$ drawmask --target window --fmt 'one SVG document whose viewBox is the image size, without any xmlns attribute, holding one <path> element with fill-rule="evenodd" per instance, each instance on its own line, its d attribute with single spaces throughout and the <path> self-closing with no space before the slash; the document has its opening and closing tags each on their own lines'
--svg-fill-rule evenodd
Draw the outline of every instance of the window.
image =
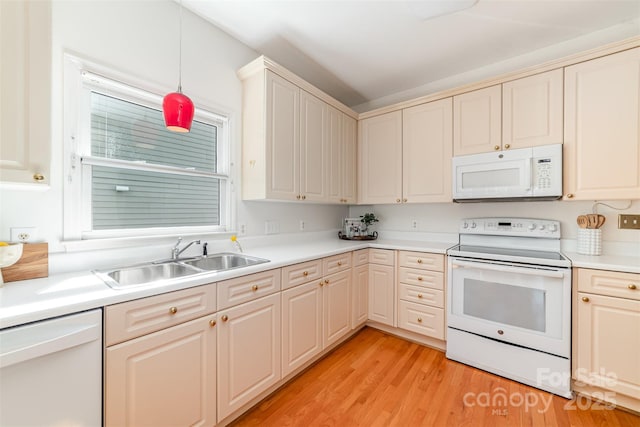
<svg viewBox="0 0 640 427">
<path fill-rule="evenodd" d="M 162 97 L 79 68 L 77 75 L 79 94 L 66 93 L 65 112 L 76 110 L 74 132 L 70 132 L 72 142 L 68 182 L 65 188 L 65 203 L 72 208 L 68 218 L 65 212 L 65 238 L 69 239 L 221 231 L 226 230 L 229 218 L 227 135 L 227 118 L 202 110 L 198 104 L 190 133 L 177 133 L 166 130 L 161 109 Z"/>
</svg>

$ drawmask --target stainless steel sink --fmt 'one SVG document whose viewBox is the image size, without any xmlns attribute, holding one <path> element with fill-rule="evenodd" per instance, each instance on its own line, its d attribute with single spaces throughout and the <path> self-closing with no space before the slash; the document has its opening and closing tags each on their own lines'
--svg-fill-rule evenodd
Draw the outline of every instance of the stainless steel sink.
<svg viewBox="0 0 640 427">
<path fill-rule="evenodd" d="M 109 286 L 115 289 L 122 289 L 137 286 L 149 285 L 156 282 L 216 271 L 223 271 L 269 262 L 269 260 L 235 253 L 220 253 L 207 256 L 187 258 L 183 259 L 159 261 L 108 270 L 97 270 L 93 272 Z"/>
<path fill-rule="evenodd" d="M 185 260 L 182 263 L 207 271 L 222 271 L 269 262 L 269 260 L 235 253 L 221 253 L 208 256 Z"/>
</svg>

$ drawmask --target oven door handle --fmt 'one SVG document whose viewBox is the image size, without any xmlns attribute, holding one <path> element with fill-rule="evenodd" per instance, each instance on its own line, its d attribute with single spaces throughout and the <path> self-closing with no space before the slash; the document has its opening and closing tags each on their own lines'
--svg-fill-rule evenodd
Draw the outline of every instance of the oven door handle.
<svg viewBox="0 0 640 427">
<path fill-rule="evenodd" d="M 531 267 L 527 267 L 479 262 L 473 262 L 457 260 L 452 260 L 452 265 L 455 266 L 468 267 L 486 270 L 490 270 L 502 272 L 516 272 L 521 274 L 525 274 L 539 276 L 554 278 L 562 278 L 566 275 L 564 272 L 557 270 L 548 270 Z"/>
</svg>

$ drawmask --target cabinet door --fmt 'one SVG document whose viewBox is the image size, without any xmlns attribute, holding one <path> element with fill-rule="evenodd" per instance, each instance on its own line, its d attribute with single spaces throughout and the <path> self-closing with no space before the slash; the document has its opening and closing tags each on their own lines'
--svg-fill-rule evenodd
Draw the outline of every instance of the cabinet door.
<svg viewBox="0 0 640 427">
<path fill-rule="evenodd" d="M 577 320 L 577 356 L 575 362 L 575 377 L 578 381 L 599 386 L 640 400 L 640 363 L 639 359 L 640 349 L 640 301 L 629 300 L 583 293 L 579 293 L 577 304 L 578 315 Z"/>
<path fill-rule="evenodd" d="M 369 264 L 362 264 L 353 268 L 352 277 L 352 305 L 351 328 L 354 329 L 367 321 L 368 317 L 368 304 L 369 272 Z"/>
<path fill-rule="evenodd" d="M 351 271 L 349 270 L 327 276 L 324 281 L 323 298 L 324 323 L 323 330 L 323 348 L 329 346 L 347 334 L 351 329 L 351 312 L 350 308 L 351 280 Z"/>
<path fill-rule="evenodd" d="M 105 426 L 142 426 L 180 425 L 211 426 L 216 424 L 216 332 L 215 315 L 204 317 L 107 348 L 105 354 Z"/>
<path fill-rule="evenodd" d="M 441 100 L 408 108 L 403 110 L 403 140 L 402 144 L 403 154 L 403 199 L 410 203 L 441 202 L 450 202 L 452 198 L 451 160 L 452 156 L 452 97 Z"/>
<path fill-rule="evenodd" d="M 328 201 L 327 183 L 325 181 L 325 172 L 328 166 L 328 133 L 329 129 L 328 112 L 328 104 L 301 89 L 300 94 L 300 185 L 301 199 L 311 201 Z"/>
<path fill-rule="evenodd" d="M 505 83 L 502 87 L 502 117 L 503 127 L 502 144 L 504 149 L 515 149 L 550 144 L 563 143 L 563 69 L 558 69 Z"/>
<path fill-rule="evenodd" d="M 341 192 L 342 198 L 342 202 L 352 204 L 356 203 L 357 171 L 357 121 L 343 113 L 342 130 L 343 135 L 342 152 L 342 187 Z"/>
<path fill-rule="evenodd" d="M 300 91 L 298 87 L 270 71 L 266 71 L 266 123 L 267 193 L 267 199 L 294 200 L 299 196 L 300 169 L 299 116 Z"/>
<path fill-rule="evenodd" d="M 369 312 L 368 319 L 391 326 L 394 326 L 394 267 L 386 265 L 370 264 L 369 267 Z"/>
<path fill-rule="evenodd" d="M 334 108 L 329 105 L 327 118 L 328 122 L 328 137 L 327 145 L 329 154 L 328 158 L 326 180 L 327 178 L 328 199 L 330 202 L 339 203 L 343 202 L 342 192 L 343 170 L 343 165 L 344 161 L 343 156 L 344 143 L 343 136 L 343 113 Z"/>
<path fill-rule="evenodd" d="M 275 294 L 219 312 L 218 349 L 218 423 L 281 379 L 281 324 L 280 295 Z"/>
<path fill-rule="evenodd" d="M 453 155 L 456 156 L 501 150 L 501 135 L 502 131 L 501 122 L 501 86 L 498 85 L 466 93 L 453 97 Z"/>
<path fill-rule="evenodd" d="M 402 111 L 396 111 L 362 120 L 359 123 L 358 148 L 359 164 L 358 197 L 360 203 L 374 204 L 379 203 L 400 203 L 402 199 Z"/>
<path fill-rule="evenodd" d="M 630 50 L 570 66 L 565 69 L 564 181 L 565 199 L 583 200 L 622 199 L 637 199 L 640 192 L 640 47 Z"/>
<path fill-rule="evenodd" d="M 6 183 L 31 184 L 42 185 L 50 183 L 50 150 L 51 66 L 51 2 L 29 1 L 0 1 L 0 61 L 3 65 L 0 75 L 0 154 L 0 181 Z"/>
<path fill-rule="evenodd" d="M 323 322 L 323 312 L 322 281 L 318 280 L 283 291 L 281 296 L 282 300 L 282 376 L 284 377 L 307 362 L 321 351 L 323 346 L 323 336 L 322 332 Z"/>
</svg>

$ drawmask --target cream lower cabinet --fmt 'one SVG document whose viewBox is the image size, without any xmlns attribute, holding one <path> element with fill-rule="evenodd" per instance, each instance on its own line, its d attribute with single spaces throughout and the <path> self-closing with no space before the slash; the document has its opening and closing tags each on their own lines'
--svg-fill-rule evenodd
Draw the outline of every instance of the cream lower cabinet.
<svg viewBox="0 0 640 427">
<path fill-rule="evenodd" d="M 368 318 L 368 305 L 369 271 L 369 249 L 363 249 L 353 252 L 352 288 L 351 326 L 353 330 L 366 322 Z"/>
<path fill-rule="evenodd" d="M 218 314 L 218 423 L 230 415 L 281 379 L 281 302 L 279 292 L 228 309 L 220 310 Z"/>
<path fill-rule="evenodd" d="M 323 347 L 325 348 L 338 341 L 351 330 L 351 312 L 350 308 L 351 278 L 351 269 L 327 276 L 324 280 L 323 293 L 323 317 L 324 321 L 323 330 Z"/>
<path fill-rule="evenodd" d="M 598 399 L 621 405 L 640 412 L 640 274 L 635 274 L 585 269 L 576 269 L 578 286 L 577 298 L 574 303 L 577 314 L 574 320 L 574 390 L 589 394 Z"/>
<path fill-rule="evenodd" d="M 369 249 L 369 272 L 368 276 L 369 290 L 368 318 L 373 321 L 390 326 L 395 326 L 395 255 L 393 250 Z"/>
<path fill-rule="evenodd" d="M 640 47 L 570 66 L 565 68 L 565 104 L 563 178 L 565 200 L 592 200 L 637 199 L 640 194 Z"/>
<path fill-rule="evenodd" d="M 216 303 L 215 286 L 207 285 L 105 307 L 105 426 L 172 425 L 195 425 L 210 426 L 216 423 L 216 352 L 217 318 L 214 314 Z"/>
</svg>

